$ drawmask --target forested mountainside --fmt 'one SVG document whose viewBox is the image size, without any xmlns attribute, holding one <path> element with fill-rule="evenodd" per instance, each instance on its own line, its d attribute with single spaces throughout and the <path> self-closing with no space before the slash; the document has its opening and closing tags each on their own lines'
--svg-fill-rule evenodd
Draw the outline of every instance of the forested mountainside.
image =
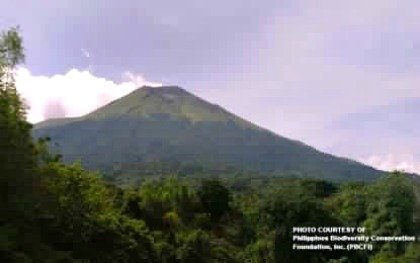
<svg viewBox="0 0 420 263">
<path fill-rule="evenodd" d="M 138 174 L 142 170 L 135 168 L 151 162 L 176 163 L 183 165 L 199 164 L 205 167 L 229 167 L 262 173 L 293 174 L 297 176 L 341 180 L 374 180 L 384 173 L 357 162 L 323 153 L 298 141 L 288 139 L 261 128 L 230 113 L 218 106 L 207 102 L 178 87 L 169 86 L 160 88 L 143 87 L 85 116 L 78 118 L 49 120 L 35 125 L 33 133 L 36 138 L 47 136 L 51 138 L 52 150 L 61 153 L 64 161 L 70 163 L 80 159 L 84 167 L 101 171 L 110 174 Z"/>
</svg>

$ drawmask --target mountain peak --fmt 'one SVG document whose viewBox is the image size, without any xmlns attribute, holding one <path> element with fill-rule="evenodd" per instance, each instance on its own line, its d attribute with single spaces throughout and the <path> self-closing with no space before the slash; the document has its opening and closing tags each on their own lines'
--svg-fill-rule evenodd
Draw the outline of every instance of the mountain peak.
<svg viewBox="0 0 420 263">
<path fill-rule="evenodd" d="M 150 91 L 153 92 L 162 92 L 177 93 L 179 92 L 184 93 L 188 93 L 186 90 L 180 87 L 175 85 L 165 86 L 157 86 L 157 87 L 145 85 L 136 90 Z"/>
<path fill-rule="evenodd" d="M 165 116 L 171 119 L 181 119 L 188 120 L 192 122 L 226 122 L 230 120 L 241 126 L 249 126 L 249 123 L 226 111 L 217 105 L 208 102 L 198 97 L 184 89 L 178 86 L 165 86 L 159 87 L 143 86 L 123 97 L 112 102 L 85 116 L 84 118 L 93 119 L 100 119 L 125 117 L 129 116 L 135 118 L 153 118 L 157 116 Z"/>
<path fill-rule="evenodd" d="M 178 97 L 189 96 L 195 96 L 184 89 L 178 86 L 161 86 L 157 87 L 147 86 L 142 86 L 126 96 L 124 97 L 134 96 L 138 96 L 142 97 L 147 96 L 163 96 L 175 98 L 174 96 Z"/>
</svg>

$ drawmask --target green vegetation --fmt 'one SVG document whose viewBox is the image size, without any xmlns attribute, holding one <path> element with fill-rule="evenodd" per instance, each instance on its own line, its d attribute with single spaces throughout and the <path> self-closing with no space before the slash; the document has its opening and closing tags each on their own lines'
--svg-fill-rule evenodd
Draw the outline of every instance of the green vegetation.
<svg viewBox="0 0 420 263">
<path fill-rule="evenodd" d="M 275 175 L 293 174 L 300 177 L 315 177 L 340 181 L 356 180 L 371 181 L 385 174 L 368 166 L 349 160 L 322 153 L 302 143 L 279 136 L 246 121 L 177 87 L 162 87 L 158 88 L 144 87 L 85 116 L 77 118 L 49 120 L 35 125 L 33 135 L 38 138 L 48 136 L 52 139 L 51 150 L 62 154 L 64 163 L 71 163 L 80 159 L 84 167 L 101 171 L 107 175 L 125 175 L 130 182 L 137 179 L 139 174 L 143 174 L 144 165 L 155 162 L 177 164 L 181 167 L 198 164 L 206 169 L 234 167 L 253 172 Z"/>
<path fill-rule="evenodd" d="M 14 85 L 13 68 L 23 60 L 22 44 L 17 29 L 12 29 L 0 36 L 0 187 L 1 191 L 0 238 L 0 262 L 192 262 L 247 262 L 251 263 L 290 262 L 395 262 L 414 263 L 420 261 L 420 247 L 418 243 L 378 243 L 373 251 L 358 251 L 310 252 L 291 250 L 291 227 L 296 226 L 364 226 L 371 235 L 418 235 L 418 198 L 418 185 L 406 175 L 396 172 L 388 175 L 372 183 L 342 183 L 311 179 L 304 179 L 252 174 L 228 169 L 229 176 L 218 176 L 217 168 L 206 175 L 208 171 L 199 165 L 180 166 L 175 163 L 165 166 L 155 163 L 141 169 L 151 172 L 151 179 L 142 181 L 136 186 L 126 184 L 123 188 L 102 179 L 100 174 L 86 171 L 81 163 L 65 164 L 60 161 L 61 157 L 48 151 L 48 138 L 33 141 L 31 137 L 31 125 L 25 121 L 25 110 Z M 160 171 L 160 178 L 155 176 L 156 169 Z"/>
</svg>

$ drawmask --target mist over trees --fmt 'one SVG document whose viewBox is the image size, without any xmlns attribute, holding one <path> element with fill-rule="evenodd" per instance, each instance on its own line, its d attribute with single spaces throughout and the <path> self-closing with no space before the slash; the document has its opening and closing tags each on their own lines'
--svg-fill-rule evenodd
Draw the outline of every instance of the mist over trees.
<svg viewBox="0 0 420 263">
<path fill-rule="evenodd" d="M 26 121 L 25 106 L 16 89 L 13 76 L 13 69 L 24 60 L 23 44 L 16 27 L 1 33 L 0 42 L 0 262 L 222 262 L 248 262 L 252 263 L 293 262 L 420 262 L 420 247 L 418 243 L 387 242 L 375 244 L 373 251 L 317 252 L 291 250 L 291 227 L 296 226 L 364 226 L 370 235 L 419 235 L 418 223 L 415 219 L 418 206 L 414 184 L 407 176 L 398 172 L 392 173 L 372 183 L 334 183 L 320 180 L 256 175 L 236 171 L 210 176 L 205 169 L 194 169 L 194 177 L 189 177 L 192 169 L 183 169 L 180 174 L 170 172 L 131 186 L 121 187 L 106 180 L 98 173 L 85 170 L 80 163 L 62 164 L 60 156 L 48 152 L 48 137 L 35 141 L 31 135 L 31 125 Z"/>
</svg>

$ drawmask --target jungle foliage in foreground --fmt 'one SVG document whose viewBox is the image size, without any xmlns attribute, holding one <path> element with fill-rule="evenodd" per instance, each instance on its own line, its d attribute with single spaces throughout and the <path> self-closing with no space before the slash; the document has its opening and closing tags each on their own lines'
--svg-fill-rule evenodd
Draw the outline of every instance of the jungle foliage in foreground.
<svg viewBox="0 0 420 263">
<path fill-rule="evenodd" d="M 31 125 L 26 122 L 24 107 L 14 85 L 12 70 L 23 58 L 21 41 L 16 30 L 12 28 L 0 37 L 0 208 L 0 262 L 205 262 L 419 262 L 419 244 L 391 243 L 377 244 L 371 253 L 363 252 L 334 253 L 318 252 L 297 252 L 290 249 L 291 226 L 320 226 L 324 225 L 365 226 L 368 233 L 380 235 L 414 235 L 417 230 L 413 213 L 416 201 L 411 181 L 403 175 L 394 173 L 374 183 L 346 183 L 338 185 L 320 180 L 275 178 L 264 180 L 256 184 L 252 178 L 243 178 L 241 182 L 209 178 L 199 182 L 171 177 L 164 179 L 144 182 L 139 186 L 131 188 L 121 188 L 103 181 L 99 175 L 85 170 L 78 164 L 66 165 L 60 162 L 60 157 L 48 154 L 46 140 L 33 141 L 31 137 Z"/>
</svg>

